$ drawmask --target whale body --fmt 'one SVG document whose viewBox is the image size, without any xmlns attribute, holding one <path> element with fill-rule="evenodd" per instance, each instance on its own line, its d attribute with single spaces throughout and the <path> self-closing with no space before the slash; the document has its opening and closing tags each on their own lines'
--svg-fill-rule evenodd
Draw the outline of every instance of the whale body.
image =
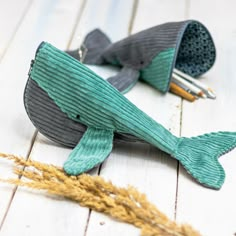
<svg viewBox="0 0 236 236">
<path fill-rule="evenodd" d="M 216 49 L 212 38 L 206 27 L 200 22 L 192 20 L 177 22 L 171 22 L 159 25 L 153 27 L 134 34 L 115 43 L 111 43 L 110 39 L 99 29 L 95 29 L 86 36 L 82 45 L 86 48 L 86 53 L 83 60 L 84 64 L 96 64 L 94 65 L 109 64 L 116 65 L 121 67 L 121 71 L 115 76 L 108 78 L 108 82 L 115 84 L 119 91 L 126 92 L 135 85 L 139 78 L 164 93 L 168 92 L 172 74 L 173 68 L 176 68 L 193 77 L 199 77 L 210 69 L 214 65 L 216 54 Z M 80 60 L 78 50 L 68 51 L 69 54 Z"/>
<path fill-rule="evenodd" d="M 77 175 L 88 170 L 101 163 L 106 159 L 112 150 L 114 135 L 117 140 L 130 141 L 143 141 L 151 144 L 169 154 L 180 162 L 189 174 L 200 183 L 208 187 L 219 189 L 223 184 L 225 177 L 224 171 L 218 160 L 221 155 L 233 149 L 236 145 L 236 132 L 221 132 L 206 134 L 191 138 L 182 137 L 180 138 L 175 136 L 162 126 L 139 109 L 126 98 L 115 88 L 84 65 L 66 53 L 61 51 L 48 43 L 43 42 L 39 47 L 36 53 L 35 58 L 31 66 L 24 96 L 26 110 L 30 118 L 39 131 L 58 143 L 74 148 L 68 158 L 64 165 L 64 170 L 71 175 Z"/>
</svg>

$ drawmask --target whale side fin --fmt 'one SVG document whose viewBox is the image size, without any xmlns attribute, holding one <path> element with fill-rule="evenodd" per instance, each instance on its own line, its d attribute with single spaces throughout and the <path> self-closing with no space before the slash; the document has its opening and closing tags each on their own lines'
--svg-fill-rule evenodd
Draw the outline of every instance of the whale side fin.
<svg viewBox="0 0 236 236">
<path fill-rule="evenodd" d="M 64 164 L 64 169 L 67 174 L 72 175 L 77 175 L 81 173 L 89 170 L 93 168 L 104 161 L 108 156 L 112 150 L 113 142 L 113 130 L 103 130 L 89 127 L 85 133 L 80 141 L 70 154 L 67 160 Z"/>
<path fill-rule="evenodd" d="M 129 91 L 136 83 L 138 80 L 140 75 L 139 71 L 136 70 L 131 68 L 125 67 L 123 67 L 119 73 L 114 76 L 108 78 L 107 80 L 111 85 L 124 94 L 125 93 Z"/>
<path fill-rule="evenodd" d="M 223 168 L 218 161 L 219 157 L 224 154 L 236 147 L 236 132 L 218 132 L 214 133 L 211 133 L 191 138 L 181 138 L 177 148 L 173 155 L 177 159 L 178 159 L 187 171 L 200 183 L 208 187 L 216 189 L 220 189 L 224 182 L 225 177 L 225 173 Z"/>
<path fill-rule="evenodd" d="M 84 50 L 84 57 L 82 56 L 84 58 L 80 58 L 80 56 L 79 49 L 74 50 L 70 51 L 66 51 L 68 54 L 75 58 L 79 60 L 83 59 L 82 62 L 86 64 L 97 65 L 103 64 L 104 62 L 102 55 L 103 52 L 111 43 L 110 39 L 99 29 L 96 29 L 87 34 L 83 42 L 80 48 Z"/>
</svg>

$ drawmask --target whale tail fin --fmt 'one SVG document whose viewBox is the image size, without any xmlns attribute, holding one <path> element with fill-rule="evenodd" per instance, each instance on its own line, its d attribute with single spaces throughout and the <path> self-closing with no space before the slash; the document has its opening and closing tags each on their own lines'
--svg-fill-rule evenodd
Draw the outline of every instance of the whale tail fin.
<svg viewBox="0 0 236 236">
<path fill-rule="evenodd" d="M 83 42 L 80 48 L 72 51 L 67 51 L 68 54 L 77 59 L 85 63 L 85 64 L 98 65 L 103 64 L 104 62 L 102 55 L 104 51 L 111 43 L 110 39 L 99 29 L 96 29 L 88 33 Z M 82 58 L 81 56 L 82 53 Z"/>
<path fill-rule="evenodd" d="M 224 154 L 236 147 L 236 132 L 218 132 L 216 133 L 211 133 L 191 138 L 181 138 L 178 146 L 173 155 L 176 159 L 178 159 L 187 171 L 200 183 L 208 187 L 216 189 L 220 189 L 224 181 L 225 177 L 225 173 L 223 168 L 217 159 Z"/>
</svg>

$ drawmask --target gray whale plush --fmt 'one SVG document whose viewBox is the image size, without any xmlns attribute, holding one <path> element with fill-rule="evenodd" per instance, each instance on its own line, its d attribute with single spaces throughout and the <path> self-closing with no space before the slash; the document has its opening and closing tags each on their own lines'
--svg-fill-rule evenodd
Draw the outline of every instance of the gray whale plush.
<svg viewBox="0 0 236 236">
<path fill-rule="evenodd" d="M 139 78 L 143 80 L 164 93 L 168 91 L 172 75 L 172 71 L 174 67 L 194 77 L 199 77 L 210 69 L 214 65 L 216 54 L 216 50 L 211 35 L 204 25 L 197 21 L 191 20 L 167 23 L 153 27 L 132 35 L 118 42 L 112 43 L 106 35 L 99 29 L 95 29 L 86 36 L 83 45 L 88 49 L 83 62 L 87 64 L 97 65 L 108 64 L 116 65 L 121 67 L 121 72 L 114 76 L 107 80 L 120 91 L 125 92 L 129 90 L 136 83 Z M 67 51 L 72 56 L 80 60 L 78 50 Z"/>
</svg>

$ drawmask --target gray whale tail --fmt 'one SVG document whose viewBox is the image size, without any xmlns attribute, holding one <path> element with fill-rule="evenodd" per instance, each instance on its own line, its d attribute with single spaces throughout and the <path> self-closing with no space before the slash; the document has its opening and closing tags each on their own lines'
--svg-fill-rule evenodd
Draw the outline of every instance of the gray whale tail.
<svg viewBox="0 0 236 236">
<path fill-rule="evenodd" d="M 102 55 L 104 51 L 111 43 L 110 39 L 99 29 L 96 29 L 92 31 L 86 36 L 82 45 L 82 51 L 84 48 L 85 53 L 84 55 L 83 62 L 86 64 L 96 65 L 100 65 L 104 63 L 104 59 L 103 59 Z M 68 51 L 67 52 L 68 54 L 75 58 L 79 60 L 81 60 L 80 56 L 79 49 Z"/>
</svg>

